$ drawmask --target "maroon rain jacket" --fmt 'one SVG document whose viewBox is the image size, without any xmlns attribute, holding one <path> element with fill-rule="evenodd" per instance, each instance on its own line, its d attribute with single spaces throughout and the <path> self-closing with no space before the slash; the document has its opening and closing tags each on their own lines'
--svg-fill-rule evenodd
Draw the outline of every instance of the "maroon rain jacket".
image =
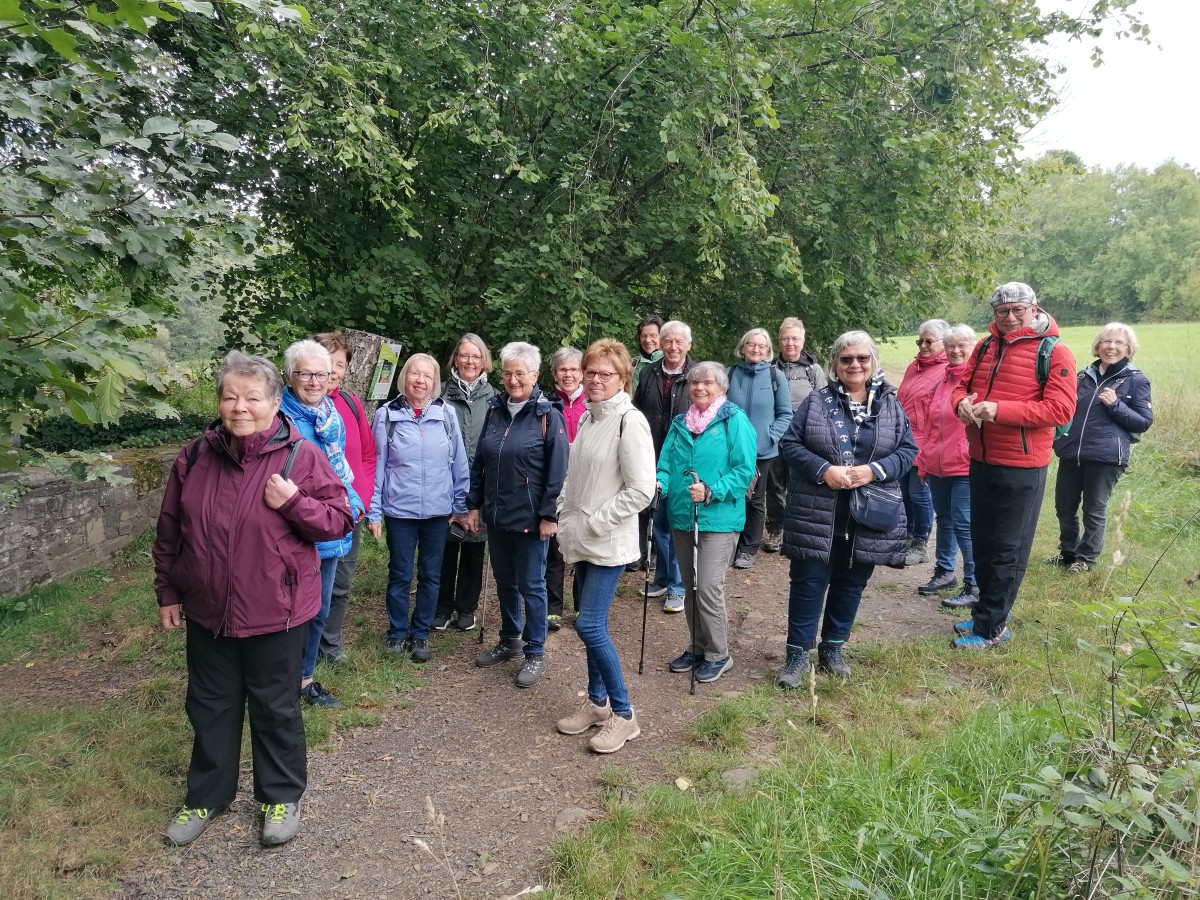
<svg viewBox="0 0 1200 900">
<path fill-rule="evenodd" d="M 242 439 L 243 456 L 239 461 L 230 449 L 225 429 L 218 424 L 206 430 L 190 472 L 188 468 L 189 443 L 175 459 L 164 494 L 153 551 L 156 593 L 160 607 L 181 604 L 186 617 L 220 636 L 243 637 L 279 632 L 305 623 L 318 613 L 321 601 L 320 561 L 313 542 L 339 539 L 354 527 L 346 490 L 319 448 L 307 441 L 285 416 L 279 414 L 273 427 Z M 276 511 L 269 508 L 263 499 L 267 480 L 284 469 L 291 442 L 299 441 L 290 477 L 300 490 Z"/>
</svg>

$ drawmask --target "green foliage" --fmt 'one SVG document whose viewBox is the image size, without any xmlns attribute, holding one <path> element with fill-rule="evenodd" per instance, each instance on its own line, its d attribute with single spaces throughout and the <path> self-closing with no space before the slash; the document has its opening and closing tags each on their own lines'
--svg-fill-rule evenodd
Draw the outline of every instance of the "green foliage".
<svg viewBox="0 0 1200 900">
<path fill-rule="evenodd" d="M 163 420 L 147 413 L 128 413 L 112 425 L 82 425 L 71 419 L 60 418 L 43 421 L 29 431 L 26 441 L 28 445 L 49 452 L 66 452 L 72 450 L 112 450 L 126 448 L 149 448 L 171 443 L 182 444 L 203 431 L 213 420 L 213 414 L 186 414 L 175 420 Z"/>
</svg>

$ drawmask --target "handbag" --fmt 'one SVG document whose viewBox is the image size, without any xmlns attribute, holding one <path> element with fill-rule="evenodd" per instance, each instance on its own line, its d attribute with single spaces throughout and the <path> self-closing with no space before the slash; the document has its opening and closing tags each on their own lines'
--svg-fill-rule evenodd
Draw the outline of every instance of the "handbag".
<svg viewBox="0 0 1200 900">
<path fill-rule="evenodd" d="M 869 483 L 851 491 L 849 514 L 858 523 L 864 527 L 877 532 L 888 533 L 898 527 L 903 506 L 902 499 L 897 492 L 893 492 L 873 483 Z"/>
</svg>

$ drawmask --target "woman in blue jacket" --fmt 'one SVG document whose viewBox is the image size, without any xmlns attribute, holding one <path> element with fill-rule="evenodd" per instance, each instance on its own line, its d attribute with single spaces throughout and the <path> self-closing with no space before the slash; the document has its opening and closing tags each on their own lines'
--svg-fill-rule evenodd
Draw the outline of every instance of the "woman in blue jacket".
<svg viewBox="0 0 1200 900">
<path fill-rule="evenodd" d="M 427 662 L 432 656 L 429 639 L 440 588 L 442 557 L 451 518 L 465 516 L 469 477 L 467 456 L 457 414 L 439 395 L 441 390 L 439 366 L 432 356 L 421 353 L 409 357 L 396 378 L 400 395 L 376 411 L 372 428 L 377 450 L 375 486 L 368 519 L 370 533 L 378 540 L 386 527 L 389 562 L 387 601 L 389 627 L 385 651 L 389 653 L 409 653 L 414 662 Z M 419 567 L 417 592 L 410 618 L 409 595 L 415 563 Z"/>
<path fill-rule="evenodd" d="M 779 441 L 787 430 L 793 416 L 788 383 L 784 373 L 772 365 L 773 351 L 770 336 L 764 328 L 753 328 L 743 336 L 734 352 L 741 360 L 728 370 L 729 385 L 727 399 L 745 411 L 756 434 L 756 478 L 753 492 L 746 505 L 746 521 L 738 542 L 733 564 L 738 569 L 750 568 L 761 546 L 766 516 L 766 493 L 770 472 L 779 455 Z"/>
<path fill-rule="evenodd" d="M 1150 381 L 1131 361 L 1139 346 L 1133 328 L 1115 321 L 1103 327 L 1093 342 L 1092 353 L 1097 359 L 1078 375 L 1077 407 L 1068 432 L 1055 439 L 1054 450 L 1060 461 L 1055 488 L 1055 505 L 1060 527 L 1059 553 L 1047 562 L 1063 566 L 1071 573 L 1084 573 L 1094 567 L 1104 544 L 1108 502 L 1129 461 L 1131 445 L 1153 424 Z M 1080 533 L 1079 511 L 1082 503 L 1083 529 Z"/>
</svg>

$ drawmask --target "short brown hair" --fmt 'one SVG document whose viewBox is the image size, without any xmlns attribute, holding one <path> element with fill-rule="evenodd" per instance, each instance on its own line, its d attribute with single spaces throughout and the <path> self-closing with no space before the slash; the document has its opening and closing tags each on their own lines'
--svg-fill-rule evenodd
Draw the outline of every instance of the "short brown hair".
<svg viewBox="0 0 1200 900">
<path fill-rule="evenodd" d="M 592 362 L 601 359 L 607 359 L 616 371 L 622 382 L 622 389 L 629 393 L 632 387 L 633 364 L 628 350 L 622 342 L 609 338 L 602 338 L 592 343 L 584 352 L 582 362 L 582 367 L 585 373 Z"/>
<path fill-rule="evenodd" d="M 341 330 L 313 334 L 311 339 L 320 344 L 331 354 L 340 350 L 345 354 L 348 366 L 353 357 L 353 351 Z"/>
</svg>

